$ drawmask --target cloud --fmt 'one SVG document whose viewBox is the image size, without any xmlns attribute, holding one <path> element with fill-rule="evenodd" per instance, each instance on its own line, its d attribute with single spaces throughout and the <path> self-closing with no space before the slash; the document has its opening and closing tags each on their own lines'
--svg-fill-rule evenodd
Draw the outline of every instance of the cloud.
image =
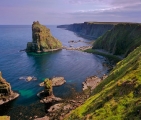
<svg viewBox="0 0 141 120">
<path fill-rule="evenodd" d="M 133 4 L 132 2 L 132 6 L 130 3 L 130 5 L 128 4 L 124 5 L 112 6 L 108 8 L 89 10 L 81 10 L 70 13 L 74 18 L 79 19 L 86 21 L 113 21 L 117 22 L 115 21 L 131 22 L 141 22 L 141 15 L 140 17 L 141 9 L 141 3 L 135 3 Z"/>
<path fill-rule="evenodd" d="M 91 3 L 93 3 L 103 1 L 101 0 L 69 0 L 69 3 L 76 4 Z"/>
</svg>

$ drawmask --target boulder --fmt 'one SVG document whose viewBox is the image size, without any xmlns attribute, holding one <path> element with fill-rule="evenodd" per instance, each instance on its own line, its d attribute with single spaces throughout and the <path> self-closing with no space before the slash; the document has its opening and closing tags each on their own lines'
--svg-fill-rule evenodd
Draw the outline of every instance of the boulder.
<svg viewBox="0 0 141 120">
<path fill-rule="evenodd" d="M 86 81 L 82 83 L 83 87 L 83 91 L 88 89 L 93 90 L 101 81 L 101 79 L 99 77 L 95 76 L 91 76 L 89 77 L 85 80 Z"/>
<path fill-rule="evenodd" d="M 62 101 L 62 99 L 58 97 L 56 97 L 53 95 L 49 96 L 47 96 L 40 100 L 41 103 L 53 103 Z M 37 94 L 41 99 L 43 97 L 39 95 L 41 94 Z"/>
<path fill-rule="evenodd" d="M 27 45 L 26 51 L 29 52 L 45 52 L 52 51 L 60 49 L 62 49 L 62 43 L 51 35 L 50 29 L 46 28 L 46 26 L 41 25 L 38 21 L 37 22 L 33 22 L 32 27 L 32 42 L 28 42 Z"/>
<path fill-rule="evenodd" d="M 64 103 L 60 103 L 56 104 L 52 106 L 48 109 L 48 112 L 54 112 L 59 109 L 60 109 L 63 104 Z"/>
<path fill-rule="evenodd" d="M 43 116 L 45 117 L 33 119 L 36 120 L 50 120 L 48 116 Z"/>
</svg>

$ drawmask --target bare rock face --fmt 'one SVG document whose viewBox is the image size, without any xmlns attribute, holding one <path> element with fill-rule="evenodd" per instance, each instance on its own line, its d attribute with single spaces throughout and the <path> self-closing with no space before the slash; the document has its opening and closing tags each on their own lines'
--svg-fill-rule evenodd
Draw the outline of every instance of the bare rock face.
<svg viewBox="0 0 141 120">
<path fill-rule="evenodd" d="M 7 81 L 3 78 L 2 77 L 2 73 L 0 71 L 0 94 L 3 95 L 10 95 L 11 93 L 11 88 L 10 83 L 6 82 Z"/>
<path fill-rule="evenodd" d="M 52 51 L 60 49 L 62 49 L 62 43 L 51 35 L 50 30 L 51 29 L 46 28 L 46 26 L 41 25 L 38 21 L 37 22 L 33 22 L 32 27 L 32 42 L 28 42 L 27 45 L 26 51 L 29 52 L 45 52 Z"/>
<path fill-rule="evenodd" d="M 92 91 L 101 81 L 101 79 L 99 77 L 95 76 L 90 76 L 92 77 L 88 77 L 85 81 L 86 82 L 81 83 L 83 84 L 83 91 L 90 88 Z"/>
<path fill-rule="evenodd" d="M 0 105 L 8 102 L 18 97 L 19 95 L 19 94 L 14 92 L 11 90 L 11 86 L 10 83 L 6 82 L 6 81 L 2 76 L 1 70 L 0 72 Z"/>
</svg>

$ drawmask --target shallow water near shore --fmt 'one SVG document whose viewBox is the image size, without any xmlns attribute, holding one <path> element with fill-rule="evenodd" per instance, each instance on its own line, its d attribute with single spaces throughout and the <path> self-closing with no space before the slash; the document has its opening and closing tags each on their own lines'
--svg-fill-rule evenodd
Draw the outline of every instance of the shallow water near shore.
<svg viewBox="0 0 141 120">
<path fill-rule="evenodd" d="M 39 102 L 38 96 L 37 98 L 36 94 L 44 89 L 38 85 L 46 78 L 50 78 L 54 76 L 61 76 L 65 78 L 67 84 L 57 87 L 53 88 L 54 93 L 57 97 L 66 98 L 73 94 L 70 89 L 74 88 L 76 91 L 81 92 L 82 90 L 82 82 L 89 76 L 96 75 L 101 76 L 107 72 L 107 68 L 102 65 L 104 58 L 93 54 L 85 53 L 80 51 L 76 51 L 66 50 L 65 49 L 52 52 L 37 54 L 33 53 L 19 52 L 21 50 L 25 49 L 27 42 L 32 41 L 32 35 L 31 26 L 6 26 L 2 25 L 4 26 L 0 26 L 0 42 L 1 40 L 0 49 L 1 47 L 0 56 L 0 71 L 2 71 L 3 76 L 11 85 L 13 90 L 21 94 L 17 99 L 13 101 L 10 107 L 23 106 L 28 106 L 33 103 Z M 70 31 L 58 28 L 55 26 L 47 26 L 51 31 L 53 36 L 60 40 L 63 44 L 63 46 L 69 47 L 71 44 L 75 47 L 85 46 L 89 46 L 88 42 L 90 42 L 90 40 L 82 38 L 78 36 L 74 33 Z M 28 82 L 24 80 L 18 79 L 24 76 L 33 76 L 38 79 L 33 81 Z M 67 42 L 71 40 L 81 40 L 85 41 L 85 42 L 71 43 Z"/>
</svg>

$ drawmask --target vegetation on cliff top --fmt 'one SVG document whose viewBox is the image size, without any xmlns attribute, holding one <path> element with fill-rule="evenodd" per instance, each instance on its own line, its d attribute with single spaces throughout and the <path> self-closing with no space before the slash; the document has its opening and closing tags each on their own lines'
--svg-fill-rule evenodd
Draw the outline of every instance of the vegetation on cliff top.
<svg viewBox="0 0 141 120">
<path fill-rule="evenodd" d="M 121 55 L 126 56 L 137 47 L 140 45 L 141 45 L 141 24 L 137 23 L 120 23 L 116 25 L 112 28 L 113 29 L 107 31 L 104 35 L 98 38 L 94 43 L 93 49 L 104 49 L 111 53 L 115 54 L 116 55 Z"/>
<path fill-rule="evenodd" d="M 124 60 L 120 61 L 110 73 L 108 77 L 99 84 L 93 92 L 91 97 L 82 105 L 73 111 L 72 111 L 70 115 L 65 118 L 71 120 L 76 119 L 82 119 L 107 120 L 111 120 L 115 119 L 117 120 L 126 119 L 131 120 L 135 119 L 137 120 L 141 119 L 141 46 L 137 48 L 127 56 Z"/>
</svg>

